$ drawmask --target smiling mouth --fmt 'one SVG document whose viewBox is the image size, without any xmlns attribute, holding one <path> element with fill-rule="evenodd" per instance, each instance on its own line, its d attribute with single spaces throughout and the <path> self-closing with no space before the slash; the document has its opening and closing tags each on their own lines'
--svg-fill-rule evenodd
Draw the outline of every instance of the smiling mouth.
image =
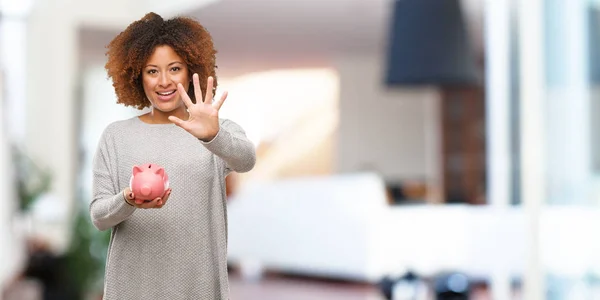
<svg viewBox="0 0 600 300">
<path fill-rule="evenodd" d="M 157 92 L 158 95 L 164 96 L 168 96 L 173 94 L 177 91 L 175 90 L 168 92 Z"/>
</svg>

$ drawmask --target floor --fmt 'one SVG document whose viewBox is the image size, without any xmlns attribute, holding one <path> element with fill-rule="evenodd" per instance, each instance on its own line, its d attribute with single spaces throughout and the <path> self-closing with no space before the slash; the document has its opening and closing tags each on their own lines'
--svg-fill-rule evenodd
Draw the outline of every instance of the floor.
<svg viewBox="0 0 600 300">
<path fill-rule="evenodd" d="M 231 300 L 318 300 L 322 299 L 331 300 L 385 300 L 376 286 L 362 283 L 348 282 L 293 276 L 279 274 L 275 273 L 266 275 L 262 280 L 253 282 L 244 280 L 235 272 L 230 272 L 230 284 Z M 490 300 L 489 291 L 484 287 L 480 286 L 473 288 L 470 300 Z"/>
<path fill-rule="evenodd" d="M 365 284 L 303 278 L 279 275 L 268 275 L 260 281 L 256 282 L 250 282 L 242 280 L 239 276 L 232 274 L 230 277 L 231 300 L 311 300 L 323 299 L 332 300 L 385 300 L 379 293 L 376 287 L 371 285 Z"/>
</svg>

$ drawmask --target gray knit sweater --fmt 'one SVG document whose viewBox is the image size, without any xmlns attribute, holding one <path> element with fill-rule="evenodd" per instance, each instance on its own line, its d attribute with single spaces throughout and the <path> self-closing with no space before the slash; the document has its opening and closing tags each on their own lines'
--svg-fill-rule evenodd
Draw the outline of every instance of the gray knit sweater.
<svg viewBox="0 0 600 300">
<path fill-rule="evenodd" d="M 95 226 L 100 230 L 112 229 L 106 267 L 104 294 L 104 300 L 163 300 L 198 300 L 229 299 L 227 265 L 227 220 L 225 186 L 225 178 L 230 171 L 246 172 L 252 169 L 255 163 L 255 149 L 240 126 L 229 120 L 220 120 L 220 133 L 211 141 L 206 144 L 174 124 L 146 124 L 137 117 L 111 123 L 102 134 L 94 160 L 93 171 L 93 199 L 90 205 L 90 215 Z M 128 186 L 133 166 L 145 163 L 154 163 L 164 167 L 169 177 L 172 193 L 166 205 L 159 209 L 138 209 L 126 203 L 122 191 Z"/>
</svg>

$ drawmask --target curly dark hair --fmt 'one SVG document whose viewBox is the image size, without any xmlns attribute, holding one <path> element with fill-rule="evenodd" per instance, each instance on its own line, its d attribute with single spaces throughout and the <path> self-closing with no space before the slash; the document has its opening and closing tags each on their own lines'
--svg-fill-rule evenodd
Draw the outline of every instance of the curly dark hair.
<svg viewBox="0 0 600 300">
<path fill-rule="evenodd" d="M 165 21 L 160 15 L 150 12 L 141 19 L 132 23 L 122 32 L 115 37 L 106 47 L 108 60 L 105 66 L 108 77 L 112 79 L 117 98 L 117 103 L 142 109 L 151 105 L 144 92 L 142 82 L 142 69 L 157 46 L 168 45 L 183 59 L 188 68 L 190 79 L 193 72 L 198 74 L 202 91 L 206 93 L 207 80 L 209 76 L 214 76 L 213 87 L 217 88 L 217 80 L 215 72 L 216 66 L 216 52 L 211 35 L 200 23 L 190 17 L 176 17 Z M 188 95 L 194 95 L 193 84 L 189 85 Z"/>
</svg>

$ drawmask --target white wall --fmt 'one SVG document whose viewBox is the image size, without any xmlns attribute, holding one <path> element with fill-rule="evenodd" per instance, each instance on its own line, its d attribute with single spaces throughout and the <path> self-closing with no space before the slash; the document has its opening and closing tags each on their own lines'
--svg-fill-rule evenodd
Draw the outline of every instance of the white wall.
<svg viewBox="0 0 600 300">
<path fill-rule="evenodd" d="M 92 186 L 92 165 L 97 146 L 102 133 L 108 124 L 114 121 L 120 120 L 132 117 L 141 113 L 141 111 L 134 108 L 122 106 L 116 103 L 117 99 L 112 86 L 112 82 L 108 80 L 103 64 L 98 64 L 87 67 L 82 74 L 82 98 L 79 100 L 82 102 L 81 113 L 81 134 L 79 137 L 82 157 L 81 162 L 81 174 L 78 174 L 77 179 L 83 190 L 83 197 L 90 197 L 82 200 L 86 205 L 92 200 L 91 196 Z"/>
<path fill-rule="evenodd" d="M 26 150 L 36 162 L 45 167 L 49 167 L 54 175 L 52 192 L 68 207 L 72 201 L 75 189 L 74 183 L 77 152 L 75 144 L 75 107 L 76 37 L 75 24 L 72 16 L 68 13 L 61 13 L 60 10 L 68 6 L 68 0 L 56 1 L 55 7 L 49 3 L 41 1 L 35 6 L 29 18 L 27 44 L 27 67 L 26 146 Z M 56 248 L 61 249 L 66 246 L 66 234 L 57 241 Z M 65 220 L 64 229 L 66 233 L 69 220 Z"/>
<path fill-rule="evenodd" d="M 15 192 L 13 188 L 12 175 L 13 170 L 10 161 L 11 156 L 7 138 L 8 134 L 7 126 L 6 109 L 4 108 L 5 100 L 4 85 L 5 79 L 3 75 L 2 69 L 0 69 L 0 172 L 3 174 L 0 177 L 0 199 L 2 208 L 0 208 L 0 246 L 0 263 L 0 292 L 6 284 L 13 276 L 24 256 L 20 254 L 22 249 L 16 245 L 16 238 L 15 234 L 13 230 L 12 221 L 14 220 L 16 208 L 16 202 L 11 200 L 15 199 Z M 12 247 L 6 247 L 6 245 L 15 245 Z"/>
<path fill-rule="evenodd" d="M 439 94 L 436 88 L 430 87 L 400 88 L 387 88 L 384 84 L 383 58 L 375 55 L 369 56 L 343 56 L 336 64 L 340 78 L 340 119 L 336 169 L 340 172 L 350 172 L 360 170 L 371 170 L 379 172 L 389 181 L 408 179 L 423 179 L 434 180 L 438 171 L 439 133 L 438 108 Z"/>
</svg>

